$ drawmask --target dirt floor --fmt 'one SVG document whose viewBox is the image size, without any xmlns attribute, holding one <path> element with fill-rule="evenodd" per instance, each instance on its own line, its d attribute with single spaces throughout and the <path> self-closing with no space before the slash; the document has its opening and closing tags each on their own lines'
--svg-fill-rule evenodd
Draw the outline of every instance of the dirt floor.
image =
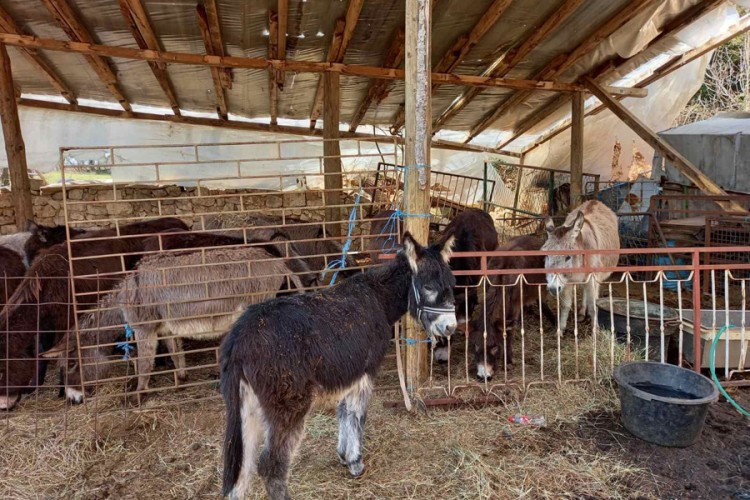
<svg viewBox="0 0 750 500">
<path fill-rule="evenodd" d="M 383 402 L 399 400 L 398 392 L 377 392 L 369 414 L 365 452 L 366 474 L 352 480 L 335 455 L 337 425 L 332 411 L 323 409 L 308 420 L 307 435 L 291 473 L 291 490 L 295 498 L 684 498 L 750 498 L 750 434 L 747 421 L 724 401 L 712 406 L 701 440 L 689 449 L 670 449 L 651 445 L 631 436 L 620 424 L 616 391 L 606 382 L 537 387 L 522 395 L 511 392 L 502 404 L 477 408 L 431 409 L 426 413 L 385 408 Z M 224 418 L 222 403 L 216 398 L 174 407 L 164 407 L 164 398 L 147 402 L 143 411 L 115 411 L 95 416 L 90 403 L 48 416 L 33 416 L 33 407 L 46 403 L 39 398 L 0 420 L 3 452 L 0 456 L 0 498 L 161 498 L 217 498 L 219 493 L 220 455 Z M 547 425 L 541 428 L 507 423 L 508 416 L 516 413 L 546 416 Z M 746 406 L 750 406 L 750 390 L 732 392 Z M 174 390 L 173 401 L 184 400 L 194 389 Z M 252 498 L 265 498 L 258 481 Z M 68 428 L 63 432 L 63 416 Z"/>
</svg>

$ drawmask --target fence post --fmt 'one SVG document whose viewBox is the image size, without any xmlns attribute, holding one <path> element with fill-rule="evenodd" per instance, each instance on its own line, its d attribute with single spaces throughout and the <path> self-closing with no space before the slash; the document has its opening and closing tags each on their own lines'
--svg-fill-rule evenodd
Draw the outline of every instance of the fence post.
<svg viewBox="0 0 750 500">
<path fill-rule="evenodd" d="M 701 287 L 700 254 L 698 250 L 694 250 L 692 254 L 693 280 L 693 320 L 694 364 L 694 371 L 700 373 L 702 364 L 701 341 Z"/>
</svg>

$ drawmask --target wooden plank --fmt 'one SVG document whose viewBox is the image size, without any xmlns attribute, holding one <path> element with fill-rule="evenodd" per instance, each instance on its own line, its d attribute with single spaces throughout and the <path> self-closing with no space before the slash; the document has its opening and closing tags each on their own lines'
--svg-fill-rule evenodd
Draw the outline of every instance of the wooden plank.
<svg viewBox="0 0 750 500">
<path fill-rule="evenodd" d="M 391 82 L 387 80 L 375 80 L 370 82 L 367 93 L 355 112 L 350 121 L 349 129 L 352 133 L 357 129 L 368 110 L 372 104 L 378 105 L 390 93 Z M 405 32 L 403 28 L 399 28 L 396 33 L 383 60 L 382 67 L 391 68 L 396 68 L 400 66 L 404 58 L 404 48 Z"/>
<path fill-rule="evenodd" d="M 278 59 L 278 15 L 273 11 L 269 11 L 268 16 L 269 41 L 268 50 L 268 55 L 269 59 Z M 271 125 L 277 125 L 278 112 L 279 90 L 275 80 L 275 72 L 269 68 L 269 98 L 270 120 Z"/>
<path fill-rule="evenodd" d="M 654 3 L 654 0 L 635 0 L 630 2 L 608 19 L 590 34 L 568 54 L 562 54 L 548 63 L 537 75 L 534 79 L 555 79 L 559 77 L 568 69 L 593 50 L 603 41 L 609 37 L 638 14 L 646 7 Z M 531 96 L 533 92 L 523 91 L 514 94 L 485 114 L 479 122 L 472 127 L 466 143 L 470 141 L 493 124 L 502 115 L 509 112 L 512 108 L 521 104 Z"/>
<path fill-rule="evenodd" d="M 339 139 L 340 107 L 340 75 L 336 73 L 325 73 L 322 79 L 324 83 L 324 108 L 323 112 L 324 124 L 323 136 L 325 140 L 323 145 L 324 153 L 324 180 L 325 194 L 324 198 L 325 212 L 325 221 L 334 223 L 325 225 L 327 233 L 334 236 L 341 236 L 342 209 L 338 205 L 342 204 L 342 176 L 341 155 Z"/>
<path fill-rule="evenodd" d="M 213 89 L 216 102 L 216 111 L 220 118 L 224 120 L 228 119 L 228 107 L 226 99 L 225 89 L 221 80 L 222 69 L 218 67 L 210 67 L 213 83 Z M 203 4 L 200 3 L 196 5 L 196 12 L 199 26 L 204 43 L 207 55 L 214 55 L 218 57 L 223 57 L 213 53 L 213 46 L 208 19 L 208 15 Z"/>
<path fill-rule="evenodd" d="M 713 38 L 703 45 L 680 56 L 672 58 L 646 78 L 642 79 L 635 87 L 646 88 L 652 83 L 665 77 L 680 68 L 690 63 L 709 52 L 717 48 L 738 36 L 750 30 L 750 15 L 745 15 L 734 25 L 728 29 L 726 33 Z M 525 148 L 523 152 L 527 153 L 545 143 L 566 130 L 570 125 L 570 119 L 567 119 L 559 126 L 546 132 Z M 608 108 L 602 104 L 585 111 L 587 116 L 594 115 Z"/>
<path fill-rule="evenodd" d="M 76 105 L 35 99 L 21 98 L 18 105 L 32 108 L 79 113 L 97 116 L 124 119 L 146 120 L 191 125 L 215 127 L 247 131 L 272 132 L 297 136 L 314 137 L 321 137 L 324 132 L 319 129 L 311 130 L 306 127 L 267 124 L 247 121 L 223 120 L 211 118 L 137 112 L 130 113 L 123 111 L 106 108 Z M 460 151 L 480 152 L 504 155 L 514 157 L 521 157 L 520 153 L 508 151 L 499 151 L 489 148 L 476 145 L 467 145 L 456 142 L 439 140 L 433 141 L 432 146 L 437 149 Z M 340 132 L 340 137 L 365 139 L 387 143 L 403 144 L 403 138 L 384 135 L 376 136 L 370 134 L 346 132 Z"/>
<path fill-rule="evenodd" d="M 548 36 L 582 4 L 584 0 L 566 0 L 539 28 L 530 30 L 529 35 L 518 45 L 498 58 L 486 68 L 482 75 L 493 77 L 502 77 L 506 75 Z M 440 115 L 433 123 L 433 132 L 440 130 L 449 120 L 455 116 L 477 97 L 483 91 L 473 88 L 466 90 L 455 99 Z"/>
<path fill-rule="evenodd" d="M 5 45 L 0 44 L 0 115 L 11 184 L 11 191 L 14 207 L 17 230 L 23 230 L 28 220 L 34 220 L 31 196 L 31 189 L 26 160 L 25 146 L 21 131 L 10 59 Z"/>
<path fill-rule="evenodd" d="M 614 73 L 628 62 L 636 58 L 668 36 L 675 34 L 721 4 L 724 0 L 709 0 L 696 5 L 679 15 L 662 27 L 659 34 L 646 44 L 641 50 L 627 58 L 617 57 L 601 65 L 587 75 L 600 82 L 609 75 Z M 565 94 L 558 96 L 545 105 L 523 119 L 515 128 L 512 136 L 498 144 L 497 148 L 503 148 L 517 139 L 570 101 L 571 95 Z"/>
<path fill-rule="evenodd" d="M 119 0 L 120 9 L 125 20 L 128 25 L 135 40 L 140 48 L 161 51 L 161 46 L 157 37 L 151 25 L 144 7 L 141 0 Z M 164 93 L 174 114 L 180 115 L 180 108 L 172 82 L 166 68 L 166 64 L 162 63 L 149 61 L 148 63 L 151 69 L 153 74 Z"/>
<path fill-rule="evenodd" d="M 201 0 L 201 4 L 204 6 L 211 42 L 212 54 L 224 57 L 226 52 L 221 29 L 221 25 L 216 0 Z M 222 87 L 228 90 L 232 88 L 233 79 L 233 75 L 230 68 L 223 68 L 219 74 Z"/>
<path fill-rule="evenodd" d="M 344 18 L 337 20 L 336 27 L 326 59 L 327 62 L 338 63 L 343 62 L 346 52 L 354 34 L 364 2 L 364 0 L 349 0 L 346 14 Z M 310 128 L 314 128 L 316 121 L 319 117 L 323 102 L 323 81 L 321 77 L 319 80 L 310 116 Z"/>
<path fill-rule="evenodd" d="M 710 195 L 727 195 L 725 191 L 696 167 L 672 146 L 647 127 L 641 120 L 628 110 L 618 101 L 612 97 L 594 80 L 588 77 L 584 77 L 584 83 L 595 96 L 614 114 L 619 118 L 640 137 L 652 147 L 660 151 L 667 160 L 697 186 L 703 192 Z M 742 206 L 733 201 L 717 202 L 726 210 L 746 212 Z"/>
<path fill-rule="evenodd" d="M 331 41 L 326 58 L 327 62 L 333 62 L 338 55 L 343 41 L 343 37 L 346 24 L 345 18 L 339 18 L 336 22 Z M 324 85 L 324 81 L 320 77 L 314 98 L 310 116 L 310 129 L 315 128 L 317 120 L 323 111 Z"/>
<path fill-rule="evenodd" d="M 72 104 L 76 103 L 75 93 L 58 74 L 56 69 L 52 65 L 40 52 L 34 49 L 27 49 L 21 48 L 20 53 L 34 66 L 38 69 L 49 82 L 63 97 L 67 101 Z M 5 32 L 21 35 L 26 34 L 7 11 L 0 6 L 0 29 Z"/>
<path fill-rule="evenodd" d="M 41 0 L 50 13 L 63 30 L 72 41 L 91 45 L 95 45 L 95 40 L 67 0 Z M 124 110 L 131 111 L 131 107 L 127 99 L 122 92 L 115 72 L 107 61 L 101 55 L 87 54 L 84 57 L 108 90 Z"/>
<path fill-rule="evenodd" d="M 470 51 L 496 23 L 505 12 L 512 2 L 512 0 L 495 0 L 470 31 L 459 36 L 448 50 L 443 55 L 441 59 L 436 65 L 434 69 L 435 72 L 452 73 L 456 68 L 465 58 Z M 405 115 L 405 109 L 402 103 L 394 119 L 391 128 L 392 133 L 396 133 L 403 127 Z M 433 85 L 432 92 L 434 93 L 437 87 Z"/>
<path fill-rule="evenodd" d="M 288 0 L 278 0 L 277 3 L 278 29 L 277 36 L 277 43 L 278 59 L 282 61 L 286 59 L 287 33 L 288 27 L 288 16 L 289 12 L 288 7 Z M 285 72 L 275 67 L 275 80 L 279 89 L 282 90 L 285 82 Z"/>
<path fill-rule="evenodd" d="M 571 150 L 570 170 L 571 174 L 570 179 L 570 209 L 578 207 L 583 200 L 583 172 L 584 150 L 584 95 L 580 93 L 573 94 L 572 105 L 573 126 L 571 129 L 571 140 L 570 144 Z"/>
<path fill-rule="evenodd" d="M 413 0 L 406 3 L 405 31 L 406 109 L 405 160 L 405 211 L 414 214 L 428 214 L 430 209 L 430 198 L 431 106 L 431 83 L 430 78 L 431 58 L 430 54 L 431 40 L 431 12 L 429 0 Z M 417 342 L 408 343 L 406 347 L 406 382 L 409 392 L 414 393 L 428 373 L 428 352 L 425 333 L 420 324 L 407 314 L 406 321 L 406 338 Z M 405 217 L 404 228 L 411 233 L 418 242 L 426 245 L 429 234 L 429 217 Z"/>
<path fill-rule="evenodd" d="M 405 71 L 400 69 L 338 63 L 286 60 L 270 60 L 265 58 L 228 56 L 223 57 L 189 53 L 162 52 L 124 47 L 48 39 L 12 34 L 0 33 L 0 42 L 7 45 L 56 51 L 137 60 L 201 66 L 258 69 L 269 69 L 302 73 L 313 73 L 336 72 L 344 75 L 378 79 L 405 80 Z M 469 75 L 461 75 L 432 72 L 431 77 L 433 83 L 449 85 L 461 85 L 470 87 L 507 88 L 556 92 L 572 92 L 587 91 L 585 86 L 578 84 Z M 642 97 L 647 94 L 642 88 L 608 87 L 607 91 L 620 96 Z"/>
</svg>

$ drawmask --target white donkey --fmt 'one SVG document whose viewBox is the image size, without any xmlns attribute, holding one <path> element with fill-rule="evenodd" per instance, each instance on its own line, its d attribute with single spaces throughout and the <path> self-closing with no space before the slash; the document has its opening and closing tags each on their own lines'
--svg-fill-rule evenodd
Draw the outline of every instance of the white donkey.
<svg viewBox="0 0 750 500">
<path fill-rule="evenodd" d="M 565 331 L 573 300 L 574 287 L 572 283 L 585 283 L 582 303 L 579 309 L 579 318 L 583 318 L 588 314 L 595 322 L 595 305 L 599 296 L 600 284 L 610 276 L 611 272 L 596 272 L 591 276 L 584 273 L 565 273 L 564 269 L 580 268 L 584 267 L 584 256 L 578 251 L 587 250 L 620 249 L 617 215 L 601 202 L 592 200 L 584 203 L 568 215 L 563 225 L 556 228 L 551 218 L 546 219 L 545 224 L 548 235 L 546 243 L 542 246 L 542 250 L 559 251 L 572 251 L 570 255 L 561 255 L 547 256 L 545 260 L 545 268 L 563 271 L 547 272 L 547 286 L 550 293 L 555 296 L 560 295 L 560 307 L 559 318 L 561 331 Z M 614 267 L 618 264 L 619 254 L 590 254 L 587 267 Z"/>
</svg>

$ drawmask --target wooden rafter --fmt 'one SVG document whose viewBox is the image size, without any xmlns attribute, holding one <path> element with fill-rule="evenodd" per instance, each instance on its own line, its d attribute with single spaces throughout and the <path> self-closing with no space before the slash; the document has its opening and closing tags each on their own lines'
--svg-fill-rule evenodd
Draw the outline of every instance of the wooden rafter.
<svg viewBox="0 0 750 500">
<path fill-rule="evenodd" d="M 636 87 L 644 88 L 691 62 L 739 35 L 750 30 L 750 15 L 746 15 L 725 33 L 708 41 L 703 45 L 684 54 L 673 58 L 637 83 Z M 651 42 L 640 52 L 625 60 L 618 60 L 616 64 L 610 64 L 588 76 L 596 80 L 621 66 L 665 38 L 678 32 L 703 14 L 691 11 L 669 23 L 667 27 Z M 525 148 L 523 152 L 528 152 L 556 136 L 570 127 L 570 119 L 567 119 L 559 126 L 546 132 Z M 569 100 L 562 97 L 569 97 L 559 95 L 557 99 L 537 113 L 538 121 L 529 125 L 529 129 L 545 118 Z M 598 105 L 587 110 L 585 116 L 595 115 L 607 108 L 602 105 Z M 721 0 L 717 0 L 704 5 L 712 8 L 721 3 Z"/>
<path fill-rule="evenodd" d="M 666 38 L 679 32 L 722 3 L 722 0 L 711 0 L 694 6 L 666 24 L 658 35 L 651 40 L 638 52 L 627 58 L 618 57 L 601 65 L 586 76 L 595 80 L 601 84 L 612 75 L 621 73 L 623 68 Z M 502 148 L 514 141 L 533 128 L 570 101 L 570 95 L 564 94 L 556 97 L 545 106 L 540 108 L 525 118 L 516 126 L 512 136 L 501 142 L 497 147 Z M 652 75 L 638 83 L 637 87 L 644 88 L 661 77 L 658 71 Z M 557 135 L 553 130 L 551 134 L 546 134 L 532 144 L 531 149 Z M 600 106 L 594 110 L 586 112 L 586 116 L 602 111 L 604 107 Z M 559 131 L 565 130 L 568 125 L 564 125 Z M 674 61 L 669 61 L 665 67 L 670 65 Z"/>
<path fill-rule="evenodd" d="M 223 39 L 220 20 L 216 0 L 200 0 L 205 9 L 212 49 L 211 53 L 222 57 L 226 55 L 225 45 Z M 223 68 L 219 75 L 221 81 L 222 87 L 228 90 L 232 88 L 233 78 L 232 70 L 229 68 Z"/>
<path fill-rule="evenodd" d="M 151 25 L 147 14 L 141 0 L 119 0 L 120 9 L 127 23 L 136 42 L 140 48 L 160 51 L 161 47 L 158 39 Z M 167 70 L 166 64 L 157 62 L 148 62 L 153 74 L 164 93 L 174 114 L 180 115 L 180 110 L 179 105 L 173 85 Z"/>
<path fill-rule="evenodd" d="M 72 41 L 88 44 L 95 44 L 96 42 L 82 21 L 67 0 L 41 0 L 50 13 L 66 34 Z M 124 110 L 131 111 L 131 107 L 127 99 L 121 91 L 119 82 L 115 72 L 108 61 L 101 56 L 88 54 L 84 57 L 112 95 Z"/>
<path fill-rule="evenodd" d="M 277 17 L 278 21 L 277 42 L 277 51 L 278 59 L 282 61 L 286 59 L 287 33 L 288 27 L 288 17 L 289 13 L 288 0 L 277 0 Z M 283 90 L 285 79 L 285 72 L 277 69 L 274 73 L 276 85 L 281 90 Z"/>
<path fill-rule="evenodd" d="M 70 104 L 34 99 L 22 98 L 18 101 L 20 106 L 58 111 L 79 113 L 97 116 L 125 119 L 145 120 L 192 125 L 207 126 L 248 131 L 271 132 L 302 136 L 322 136 L 324 132 L 320 129 L 311 130 L 306 127 L 300 127 L 280 125 L 273 125 L 254 122 L 187 116 L 179 116 L 168 114 L 161 114 L 138 112 L 131 113 L 114 109 Z M 460 151 L 483 152 L 521 158 L 521 154 L 516 152 L 493 150 L 495 149 L 474 145 L 465 145 L 460 143 L 435 139 L 432 143 L 433 148 Z M 371 134 L 340 132 L 341 138 L 374 138 Z M 378 138 L 384 142 L 392 142 L 403 143 L 402 139 L 389 136 L 382 136 Z"/>
<path fill-rule="evenodd" d="M 608 94 L 599 84 L 589 77 L 584 77 L 583 81 L 592 93 L 614 114 L 653 148 L 661 151 L 665 158 L 676 168 L 706 194 L 713 195 L 727 195 L 725 191 L 695 166 L 672 146 L 660 137 L 618 101 Z M 747 212 L 743 207 L 732 201 L 718 202 L 725 210 Z"/>
<path fill-rule="evenodd" d="M 379 105 L 388 94 L 391 87 L 391 81 L 378 79 L 370 82 L 366 96 L 360 104 L 351 119 L 349 129 L 353 133 L 357 128 L 366 114 L 371 105 Z M 382 66 L 388 68 L 396 68 L 400 66 L 404 59 L 404 42 L 405 32 L 403 27 L 397 30 L 384 59 Z"/>
<path fill-rule="evenodd" d="M 303 73 L 337 72 L 345 75 L 377 79 L 404 80 L 406 71 L 400 69 L 348 64 L 291 60 L 270 60 L 265 58 L 228 56 L 223 57 L 181 52 L 160 52 L 119 46 L 103 45 L 48 39 L 12 34 L 0 33 L 0 43 L 15 46 L 65 52 L 135 60 L 164 62 L 170 64 L 180 64 L 209 67 L 223 67 L 257 69 L 270 69 Z M 571 92 L 588 91 L 583 85 L 557 82 L 489 77 L 485 76 L 463 75 L 432 72 L 431 79 L 433 84 L 460 85 L 471 87 L 504 88 L 558 92 Z M 606 86 L 606 90 L 615 96 L 646 97 L 647 91 L 638 88 Z"/>
<path fill-rule="evenodd" d="M 568 69 L 593 50 L 603 41 L 607 39 L 620 28 L 632 19 L 654 0 L 634 0 L 629 3 L 600 26 L 588 36 L 571 52 L 553 60 L 537 73 L 536 78 L 543 79 L 557 79 Z M 495 122 L 501 116 L 514 107 L 524 102 L 533 92 L 523 91 L 515 93 L 486 113 L 479 122 L 472 127 L 466 142 L 469 142 Z"/>
<path fill-rule="evenodd" d="M 268 46 L 268 57 L 271 59 L 278 59 L 278 15 L 273 11 L 269 11 L 268 16 L 269 43 Z M 275 80 L 275 72 L 271 69 L 269 72 L 269 98 L 270 122 L 273 126 L 277 124 L 278 110 L 279 90 Z"/>
<path fill-rule="evenodd" d="M 457 38 L 449 49 L 445 52 L 440 60 L 435 66 L 434 71 L 437 72 L 452 73 L 465 58 L 474 47 L 495 24 L 505 12 L 512 2 L 512 0 L 495 0 L 493 3 L 470 30 Z M 405 109 L 402 103 L 391 127 L 395 134 L 404 124 Z M 437 87 L 433 84 L 432 93 L 434 93 Z"/>
<path fill-rule="evenodd" d="M 326 59 L 327 62 L 336 63 L 342 63 L 349 45 L 353 37 L 364 2 L 364 0 L 349 0 L 346 13 L 343 19 L 337 20 L 336 28 Z M 323 91 L 324 83 L 320 77 L 313 104 L 310 117 L 310 128 L 314 128 L 317 120 L 320 116 L 323 109 L 324 92 Z"/>
<path fill-rule="evenodd" d="M 587 75 L 600 82 L 628 62 L 636 58 L 668 36 L 675 34 L 721 4 L 724 0 L 711 0 L 697 4 L 665 25 L 657 36 L 638 52 L 627 58 L 618 57 L 608 62 Z M 547 104 L 529 115 L 516 125 L 513 135 L 501 143 L 498 147 L 504 147 L 514 141 L 555 112 L 570 101 L 570 95 L 564 94 L 556 97 Z"/>
<path fill-rule="evenodd" d="M 210 71 L 212 76 L 217 112 L 220 118 L 225 120 L 228 119 L 228 107 L 226 97 L 225 88 L 222 82 L 222 68 L 215 67 L 211 67 Z M 196 9 L 198 23 L 204 43 L 207 55 L 213 56 L 224 57 L 214 52 L 213 39 L 212 37 L 209 16 L 204 3 L 198 3 Z"/>
<path fill-rule="evenodd" d="M 546 39 L 566 19 L 582 4 L 584 0 L 566 0 L 539 28 L 531 30 L 529 36 L 521 43 L 494 61 L 482 74 L 483 76 L 496 77 L 502 77 L 506 75 L 534 49 Z M 433 133 L 441 129 L 447 122 L 461 111 L 481 93 L 482 89 L 467 89 L 452 102 L 440 115 L 433 124 Z"/>
<path fill-rule="evenodd" d="M 66 84 L 49 61 L 38 50 L 32 49 L 21 49 L 20 53 L 24 55 L 29 61 L 34 66 L 40 71 L 54 88 L 71 104 L 76 104 L 75 92 Z M 6 10 L 0 7 L 0 29 L 5 32 L 21 35 L 25 33 Z"/>
</svg>

